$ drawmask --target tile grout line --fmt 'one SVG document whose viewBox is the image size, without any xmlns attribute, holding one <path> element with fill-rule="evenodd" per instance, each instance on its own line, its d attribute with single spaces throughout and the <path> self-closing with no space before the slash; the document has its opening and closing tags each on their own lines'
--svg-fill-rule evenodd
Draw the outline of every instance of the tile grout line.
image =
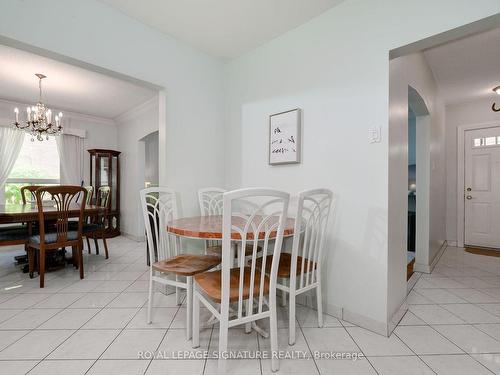
<svg viewBox="0 0 500 375">
<path fill-rule="evenodd" d="M 95 316 L 106 308 L 106 306 L 120 296 L 124 291 L 123 291 L 116 296 L 104 306 L 90 318 L 81 326 L 77 329 L 70 335 L 58 345 L 44 357 L 30 370 L 30 372 L 44 361 L 46 360 L 49 355 L 51 354 L 78 332 L 80 331 L 82 327 L 95 317 Z M 88 368 L 90 369 L 93 365 L 93 364 Z M 32 330 L 33 331 L 37 330 L 36 329 L 36 328 Z M 60 310 L 62 311 L 66 309 L 67 308 Z M 54 316 L 58 314 L 57 312 Z M 136 280 L 134 282 L 138 280 L 136 278 Z M 100 285 L 103 283 L 99 284 Z M 43 324 L 46 322 L 42 323 Z"/>
<path fill-rule="evenodd" d="M 351 339 L 356 345 L 360 351 L 366 359 L 375 372 L 376 374 L 380 374 L 379 373 L 372 363 L 362 350 L 361 348 L 349 331 L 345 326 L 344 328 L 345 330 Z"/>
</svg>

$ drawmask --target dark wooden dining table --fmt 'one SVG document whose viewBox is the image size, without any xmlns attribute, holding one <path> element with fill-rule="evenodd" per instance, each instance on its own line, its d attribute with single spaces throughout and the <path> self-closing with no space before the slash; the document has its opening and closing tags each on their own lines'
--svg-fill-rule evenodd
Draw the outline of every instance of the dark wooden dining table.
<svg viewBox="0 0 500 375">
<path fill-rule="evenodd" d="M 38 208 L 37 205 L 27 204 L 0 204 L 0 224 L 31 223 L 38 222 L 39 218 Z M 84 210 L 85 216 L 95 216 L 105 211 L 105 208 L 93 205 L 86 205 Z M 50 221 L 52 219 L 56 220 L 58 215 L 58 211 L 55 206 L 50 207 L 44 207 L 45 218 Z M 70 218 L 75 217 L 79 217 L 80 209 L 79 203 L 75 203 L 70 206 L 69 215 Z M 15 257 L 15 259 L 18 263 L 23 264 L 27 262 L 27 255 L 20 255 Z M 23 272 L 27 272 L 27 264 L 24 268 Z M 67 260 L 67 262 L 72 263 L 71 259 Z"/>
<path fill-rule="evenodd" d="M 37 205 L 25 204 L 0 204 L 0 224 L 8 224 L 30 222 L 35 222 L 39 220 L 38 209 Z M 93 216 L 97 215 L 105 210 L 104 208 L 93 205 L 86 205 L 84 212 L 85 212 L 85 216 Z M 48 220 L 57 218 L 58 212 L 55 207 L 48 207 L 44 207 L 45 216 Z M 76 203 L 70 206 L 69 217 L 78 217 L 79 215 L 80 205 Z"/>
</svg>

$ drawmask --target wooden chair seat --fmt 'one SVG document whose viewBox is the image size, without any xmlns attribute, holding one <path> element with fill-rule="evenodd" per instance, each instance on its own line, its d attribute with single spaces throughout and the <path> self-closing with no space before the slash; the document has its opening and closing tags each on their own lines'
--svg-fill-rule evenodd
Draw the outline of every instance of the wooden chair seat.
<svg viewBox="0 0 500 375">
<path fill-rule="evenodd" d="M 201 273 L 194 276 L 195 280 L 204 293 L 218 303 L 221 303 L 221 291 L 222 279 L 221 270 Z M 238 301 L 239 295 L 240 272 L 240 268 L 235 268 L 230 270 L 230 302 Z M 243 300 L 248 299 L 250 294 L 250 284 L 251 270 L 248 266 L 244 268 L 243 283 Z M 261 274 L 256 270 L 254 280 L 254 291 L 253 293 L 254 297 L 258 297 L 260 290 Z M 265 276 L 264 285 L 264 295 L 269 294 L 269 278 Z"/>
<path fill-rule="evenodd" d="M 215 255 L 221 257 L 222 257 L 222 245 L 215 245 L 217 246 L 213 246 L 207 247 L 206 252 L 209 255 Z M 251 256 L 253 253 L 253 245 L 251 244 L 247 244 L 245 250 L 245 256 Z M 257 246 L 257 253 L 261 252 L 262 251 L 262 247 L 261 246 Z"/>
<path fill-rule="evenodd" d="M 46 233 L 44 242 L 45 244 L 49 244 L 56 243 L 58 239 L 58 234 L 56 233 Z M 67 238 L 66 236 L 67 241 L 74 241 L 78 239 L 79 238 L 78 233 L 77 231 L 68 231 L 67 234 Z M 29 244 L 32 245 L 39 245 L 40 243 L 40 235 L 34 235 L 29 238 Z"/>
<path fill-rule="evenodd" d="M 292 257 L 290 253 L 281 253 L 279 263 L 277 276 L 280 278 L 289 278 L 291 274 L 291 265 Z M 310 267 L 310 269 L 316 269 L 316 264 L 312 264 L 308 259 L 305 259 L 304 266 L 305 273 Z M 266 273 L 270 273 L 272 261 L 273 256 L 269 255 L 266 260 Z M 297 269 L 296 274 L 300 276 L 301 270 L 303 257 L 297 256 Z M 262 267 L 262 257 L 256 260 L 258 269 Z"/>
<path fill-rule="evenodd" d="M 182 254 L 171 258 L 153 263 L 152 267 L 156 271 L 170 273 L 172 273 L 183 276 L 192 276 L 207 271 L 221 263 L 220 257 L 212 255 L 202 255 Z"/>
</svg>

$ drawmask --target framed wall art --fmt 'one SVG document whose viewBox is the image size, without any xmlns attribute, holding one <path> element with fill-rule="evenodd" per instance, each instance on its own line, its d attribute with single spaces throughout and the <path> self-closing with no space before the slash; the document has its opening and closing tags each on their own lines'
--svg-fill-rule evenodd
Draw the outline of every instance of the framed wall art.
<svg viewBox="0 0 500 375">
<path fill-rule="evenodd" d="M 276 114 L 270 115 L 269 124 L 269 164 L 274 165 L 300 163 L 301 157 L 301 109 L 294 109 L 289 111 L 281 112 Z"/>
</svg>

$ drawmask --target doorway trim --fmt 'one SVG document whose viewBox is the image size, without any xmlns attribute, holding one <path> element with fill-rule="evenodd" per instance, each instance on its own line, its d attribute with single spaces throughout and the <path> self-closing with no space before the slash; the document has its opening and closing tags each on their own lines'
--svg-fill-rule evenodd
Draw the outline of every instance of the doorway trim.
<svg viewBox="0 0 500 375">
<path fill-rule="evenodd" d="M 465 180 L 465 132 L 470 130 L 487 129 L 487 128 L 500 127 L 500 121 L 494 122 L 462 125 L 458 126 L 457 131 L 457 184 L 456 188 L 457 196 L 457 220 L 456 224 L 457 228 L 457 247 L 464 247 L 465 237 L 465 204 L 464 200 Z"/>
</svg>

